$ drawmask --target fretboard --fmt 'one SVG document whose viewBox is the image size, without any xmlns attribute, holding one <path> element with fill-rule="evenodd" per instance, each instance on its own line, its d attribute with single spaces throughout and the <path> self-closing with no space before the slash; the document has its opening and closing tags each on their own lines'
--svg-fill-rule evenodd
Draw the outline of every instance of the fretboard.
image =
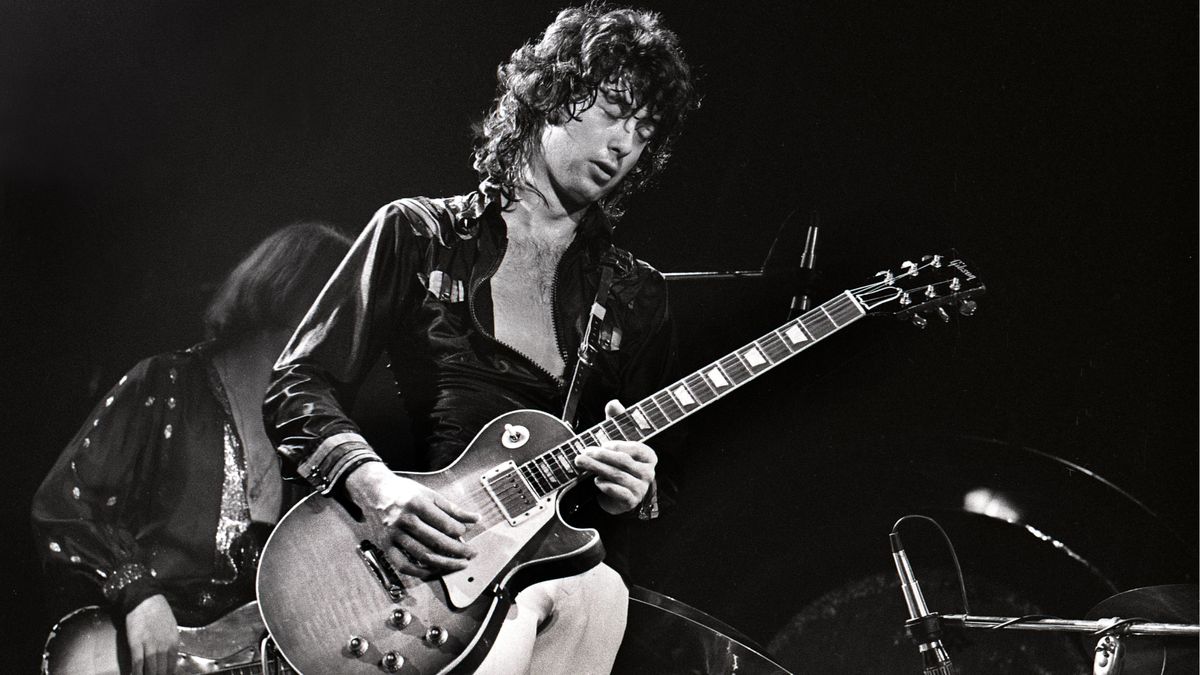
<svg viewBox="0 0 1200 675">
<path fill-rule="evenodd" d="M 864 316 L 866 311 L 848 290 L 795 319 L 696 371 L 629 407 L 624 412 L 582 431 L 569 440 L 520 465 L 520 472 L 540 498 L 577 480 L 580 473 L 575 467 L 573 459 L 587 447 L 597 446 L 607 440 L 644 441 L 762 374 Z"/>
</svg>

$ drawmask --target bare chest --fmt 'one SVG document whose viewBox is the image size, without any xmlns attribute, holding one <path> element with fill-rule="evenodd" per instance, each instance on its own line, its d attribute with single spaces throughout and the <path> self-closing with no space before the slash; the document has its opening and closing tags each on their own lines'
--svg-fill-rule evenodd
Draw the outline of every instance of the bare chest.
<svg viewBox="0 0 1200 675">
<path fill-rule="evenodd" d="M 564 248 L 540 243 L 511 241 L 499 268 L 490 281 L 493 307 L 494 333 L 497 339 L 532 360 L 555 377 L 561 377 L 565 367 L 558 345 L 553 318 L 553 285 L 556 268 Z"/>
</svg>

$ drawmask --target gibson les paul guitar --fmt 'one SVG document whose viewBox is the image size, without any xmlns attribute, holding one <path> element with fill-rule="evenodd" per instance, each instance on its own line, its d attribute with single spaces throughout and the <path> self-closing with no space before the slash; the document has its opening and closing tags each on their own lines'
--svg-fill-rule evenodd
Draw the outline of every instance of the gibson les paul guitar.
<svg viewBox="0 0 1200 675">
<path fill-rule="evenodd" d="M 965 316 L 975 311 L 972 297 L 985 291 L 980 278 L 959 258 L 926 255 L 921 263 L 905 262 L 899 272 L 883 271 L 875 283 L 843 292 L 823 304 L 627 408 L 625 412 L 576 434 L 563 421 L 540 411 L 520 410 L 501 415 L 487 424 L 451 466 L 433 473 L 400 473 L 483 515 L 462 537 L 479 552 L 466 568 L 429 581 L 402 575 L 388 559 L 396 553 L 385 530 L 357 517 L 337 500 L 310 494 L 280 520 L 263 550 L 257 579 L 262 616 L 283 656 L 303 673 L 365 675 L 391 671 L 420 675 L 470 671 L 487 655 L 515 594 L 534 582 L 584 571 L 600 562 L 603 552 L 597 531 L 567 526 L 559 512 L 560 497 L 582 479 L 572 460 L 585 448 L 609 439 L 643 441 L 870 313 L 889 314 L 924 324 L 923 312 L 946 314 L 945 306 L 955 304 Z"/>
</svg>

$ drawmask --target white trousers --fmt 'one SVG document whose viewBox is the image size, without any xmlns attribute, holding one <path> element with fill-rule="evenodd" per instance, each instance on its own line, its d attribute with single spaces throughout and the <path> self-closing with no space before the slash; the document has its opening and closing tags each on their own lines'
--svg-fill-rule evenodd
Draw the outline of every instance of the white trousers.
<svg viewBox="0 0 1200 675">
<path fill-rule="evenodd" d="M 601 564 L 580 575 L 537 583 L 520 592 L 509 610 L 493 647 L 477 671 L 477 675 L 607 675 L 611 670 L 625 630 L 628 607 L 628 591 L 619 575 L 607 565 Z"/>
</svg>

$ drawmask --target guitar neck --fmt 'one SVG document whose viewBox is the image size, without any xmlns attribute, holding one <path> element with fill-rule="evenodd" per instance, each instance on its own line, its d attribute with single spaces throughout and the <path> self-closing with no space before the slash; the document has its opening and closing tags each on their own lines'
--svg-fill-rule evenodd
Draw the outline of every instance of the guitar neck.
<svg viewBox="0 0 1200 675">
<path fill-rule="evenodd" d="M 607 440 L 644 441 L 683 419 L 866 315 L 866 309 L 847 291 L 795 319 L 694 372 L 627 408 L 625 412 L 603 421 L 579 433 L 569 440 L 519 466 L 528 484 L 542 497 L 579 480 L 573 461 L 586 447 L 596 446 Z"/>
</svg>

